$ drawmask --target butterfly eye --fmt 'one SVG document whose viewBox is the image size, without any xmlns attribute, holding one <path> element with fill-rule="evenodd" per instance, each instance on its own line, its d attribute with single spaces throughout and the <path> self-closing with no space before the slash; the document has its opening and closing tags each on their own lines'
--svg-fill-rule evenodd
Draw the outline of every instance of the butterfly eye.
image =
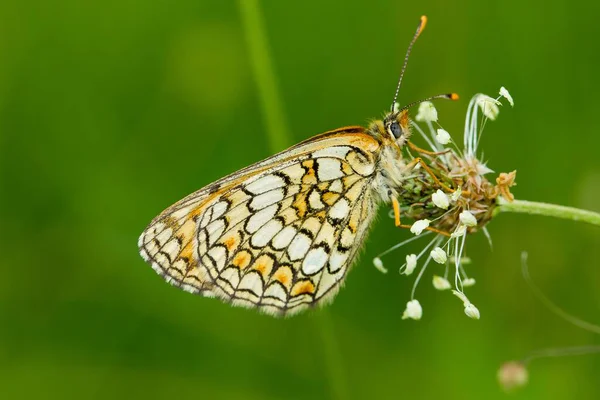
<svg viewBox="0 0 600 400">
<path fill-rule="evenodd" d="M 402 135 L 402 131 L 397 121 L 393 121 L 392 123 L 388 125 L 388 132 L 392 135 L 397 139 Z"/>
</svg>

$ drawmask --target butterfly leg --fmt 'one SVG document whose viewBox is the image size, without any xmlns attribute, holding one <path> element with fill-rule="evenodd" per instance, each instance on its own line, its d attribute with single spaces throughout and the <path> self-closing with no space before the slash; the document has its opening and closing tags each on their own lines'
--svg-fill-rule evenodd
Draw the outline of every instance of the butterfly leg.
<svg viewBox="0 0 600 400">
<path fill-rule="evenodd" d="M 422 158 L 418 157 L 414 159 L 405 167 L 408 169 L 413 168 L 415 165 L 420 163 L 421 165 L 432 178 L 436 184 L 437 184 L 447 191 L 451 193 L 453 193 L 456 189 L 452 189 L 440 181 L 427 164 Z"/>
<path fill-rule="evenodd" d="M 450 152 L 451 150 L 452 149 L 448 149 L 440 152 L 434 152 L 423 149 L 413 144 L 412 142 L 408 141 L 407 143 L 410 148 L 416 152 L 432 156 L 436 156 L 445 154 Z"/>
<path fill-rule="evenodd" d="M 400 211 L 400 206 L 398 200 L 394 197 L 392 197 L 392 204 L 394 213 L 395 225 L 397 227 L 401 226 Z"/>
<path fill-rule="evenodd" d="M 410 229 L 412 225 L 401 224 L 401 220 L 400 216 L 401 212 L 400 207 L 398 200 L 394 197 L 392 197 L 392 204 L 394 213 L 395 225 L 397 227 L 406 229 Z M 449 237 L 451 236 L 450 233 L 436 229 L 431 227 L 427 227 L 426 230 L 443 235 Z"/>
</svg>

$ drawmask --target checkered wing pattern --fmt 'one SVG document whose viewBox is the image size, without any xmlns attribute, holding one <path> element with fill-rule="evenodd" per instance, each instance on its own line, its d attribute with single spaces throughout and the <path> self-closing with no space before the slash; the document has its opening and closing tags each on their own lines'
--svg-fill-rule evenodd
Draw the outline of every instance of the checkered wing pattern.
<svg viewBox="0 0 600 400">
<path fill-rule="evenodd" d="M 325 303 L 337 293 L 360 247 L 375 210 L 371 186 L 379 143 L 358 127 L 351 127 L 318 136 L 265 160 L 222 179 L 181 200 L 154 219 L 139 238 L 139 249 L 142 257 L 168 282 L 187 291 L 209 297 L 217 297 L 234 305 L 256 308 L 273 315 L 290 315 L 314 305 Z"/>
</svg>

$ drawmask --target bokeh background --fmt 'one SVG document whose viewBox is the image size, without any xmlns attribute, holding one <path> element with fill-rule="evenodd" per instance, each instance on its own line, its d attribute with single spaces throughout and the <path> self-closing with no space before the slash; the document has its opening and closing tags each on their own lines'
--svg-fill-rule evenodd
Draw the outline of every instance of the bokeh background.
<svg viewBox="0 0 600 400">
<path fill-rule="evenodd" d="M 462 101 L 437 103 L 442 124 L 459 140 L 468 99 L 479 91 L 493 95 L 504 84 L 516 100 L 514 110 L 504 106 L 497 122 L 488 124 L 482 144 L 491 167 L 497 171 L 518 170 L 516 197 L 600 210 L 600 130 L 597 117 L 600 104 L 599 3 L 578 1 L 414 2 L 381 0 L 332 2 L 185 0 L 25 1 L 5 0 L 0 3 L 0 227 L 0 377 L 2 398 L 62 398 L 332 399 L 395 398 L 505 399 L 507 395 L 496 385 L 496 371 L 502 363 L 541 348 L 599 343 L 600 338 L 560 320 L 538 301 L 520 276 L 519 252 L 528 249 L 533 280 L 558 304 L 582 318 L 597 322 L 600 308 L 600 230 L 582 224 L 514 214 L 501 215 L 490 224 L 494 250 L 481 234 L 469 240 L 470 272 L 478 283 L 467 292 L 483 315 L 478 322 L 464 316 L 460 302 L 450 294 L 434 291 L 428 274 L 416 293 L 425 310 L 421 322 L 400 320 L 413 280 L 393 273 L 382 275 L 371 264 L 372 257 L 410 235 L 395 229 L 383 207 L 362 256 L 333 305 L 283 321 L 188 294 L 166 285 L 137 254 L 136 238 L 150 220 L 170 204 L 210 182 L 310 136 L 340 126 L 366 123 L 389 107 L 406 48 L 421 14 L 429 15 L 429 25 L 415 47 L 400 96 L 403 103 L 451 90 L 461 94 Z M 536 360 L 530 367 L 530 385 L 510 397 L 517 399 L 600 399 L 600 356 Z M 387 267 L 395 271 L 413 246 L 384 259 Z"/>
</svg>

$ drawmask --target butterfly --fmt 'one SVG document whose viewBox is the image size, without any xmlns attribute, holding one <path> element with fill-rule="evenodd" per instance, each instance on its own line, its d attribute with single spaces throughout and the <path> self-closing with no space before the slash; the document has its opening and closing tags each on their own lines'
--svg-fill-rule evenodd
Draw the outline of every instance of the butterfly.
<svg viewBox="0 0 600 400">
<path fill-rule="evenodd" d="M 267 159 L 233 173 L 184 198 L 158 215 L 141 234 L 138 244 L 141 256 L 168 282 L 186 291 L 208 297 L 216 297 L 233 305 L 251 308 L 276 316 L 291 315 L 313 306 L 330 302 L 339 290 L 361 247 L 379 204 L 392 202 L 396 217 L 396 225 L 400 226 L 398 194 L 415 161 L 403 159 L 402 150 L 411 134 L 408 110 L 416 102 L 398 110 L 395 102 L 411 48 L 425 26 L 427 19 L 423 16 L 408 49 L 391 110 L 384 119 L 372 122 L 368 127 L 352 126 L 329 131 L 306 140 Z M 442 98 L 457 99 L 454 93 L 425 99 Z"/>
</svg>

